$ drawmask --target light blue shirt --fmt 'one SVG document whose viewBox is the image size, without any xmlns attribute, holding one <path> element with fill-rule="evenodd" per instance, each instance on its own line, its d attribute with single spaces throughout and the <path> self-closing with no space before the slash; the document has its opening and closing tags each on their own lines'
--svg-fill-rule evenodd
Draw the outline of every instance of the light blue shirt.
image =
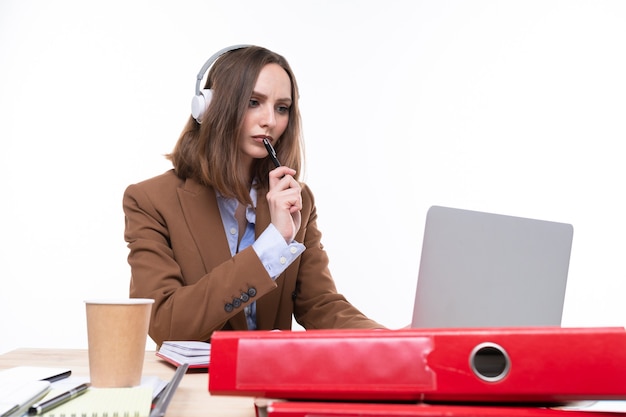
<svg viewBox="0 0 626 417">
<path fill-rule="evenodd" d="M 234 214 L 239 203 L 235 198 L 226 198 L 216 191 L 217 201 L 226 236 L 232 256 L 251 245 L 271 278 L 275 279 L 306 249 L 304 245 L 295 241 L 288 244 L 272 223 L 269 225 L 255 242 L 255 232 L 257 196 L 257 189 L 253 186 L 250 191 L 252 205 L 247 207 L 246 212 L 247 225 L 238 247 L 240 230 Z M 244 309 L 249 330 L 256 330 L 256 302 L 252 303 Z"/>
</svg>

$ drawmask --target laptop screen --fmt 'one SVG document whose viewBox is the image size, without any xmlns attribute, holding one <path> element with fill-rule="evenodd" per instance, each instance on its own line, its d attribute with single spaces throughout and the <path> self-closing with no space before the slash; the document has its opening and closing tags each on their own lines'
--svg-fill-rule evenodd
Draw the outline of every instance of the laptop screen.
<svg viewBox="0 0 626 417">
<path fill-rule="evenodd" d="M 427 213 L 412 324 L 413 328 L 444 328 L 542 326 L 560 326 L 562 316 L 573 234 L 573 226 L 568 224 L 437 206 L 432 206 Z"/>
</svg>

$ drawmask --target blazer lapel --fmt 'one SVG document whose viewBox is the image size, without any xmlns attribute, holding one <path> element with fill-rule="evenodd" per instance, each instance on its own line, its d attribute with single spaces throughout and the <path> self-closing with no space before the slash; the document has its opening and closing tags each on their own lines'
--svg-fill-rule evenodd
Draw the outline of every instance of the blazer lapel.
<svg viewBox="0 0 626 417">
<path fill-rule="evenodd" d="M 183 187 L 178 189 L 178 194 L 182 210 L 191 234 L 197 246 L 207 272 L 217 265 L 231 258 L 229 247 L 225 234 L 214 190 L 204 186 L 191 179 L 187 179 Z"/>
</svg>

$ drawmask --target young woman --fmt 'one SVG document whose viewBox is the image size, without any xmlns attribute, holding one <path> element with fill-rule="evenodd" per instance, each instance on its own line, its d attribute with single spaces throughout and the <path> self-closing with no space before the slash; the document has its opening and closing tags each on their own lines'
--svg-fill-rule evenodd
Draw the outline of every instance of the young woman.
<svg viewBox="0 0 626 417">
<path fill-rule="evenodd" d="M 211 66 L 205 86 L 213 92 L 210 103 L 198 118 L 190 117 L 172 153 L 168 155 L 175 168 L 154 178 L 129 186 L 124 193 L 125 237 L 130 251 L 128 261 L 131 267 L 130 296 L 155 299 L 149 333 L 158 346 L 165 340 L 209 340 L 215 330 L 291 329 L 292 316 L 306 329 L 339 328 L 384 328 L 379 324 L 367 318 L 338 293 L 328 268 L 328 260 L 316 222 L 317 216 L 313 195 L 309 188 L 297 179 L 302 166 L 302 152 L 297 82 L 289 65 L 281 55 L 257 46 L 246 46 L 223 52 Z M 282 166 L 276 167 L 269 155 L 263 139 L 272 144 Z"/>
</svg>

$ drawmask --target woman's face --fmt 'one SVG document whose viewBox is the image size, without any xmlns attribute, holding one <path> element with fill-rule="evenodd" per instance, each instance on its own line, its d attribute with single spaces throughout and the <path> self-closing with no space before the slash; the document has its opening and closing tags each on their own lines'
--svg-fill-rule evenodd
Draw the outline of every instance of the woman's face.
<svg viewBox="0 0 626 417">
<path fill-rule="evenodd" d="M 244 119 L 242 133 L 239 139 L 239 148 L 243 156 L 243 161 L 251 166 L 254 159 L 266 158 L 268 154 L 262 140 L 267 137 L 274 146 L 287 127 L 289 119 L 289 110 L 292 104 L 291 89 L 291 83 L 287 73 L 280 65 L 272 63 L 264 66 L 259 73 Z"/>
</svg>

